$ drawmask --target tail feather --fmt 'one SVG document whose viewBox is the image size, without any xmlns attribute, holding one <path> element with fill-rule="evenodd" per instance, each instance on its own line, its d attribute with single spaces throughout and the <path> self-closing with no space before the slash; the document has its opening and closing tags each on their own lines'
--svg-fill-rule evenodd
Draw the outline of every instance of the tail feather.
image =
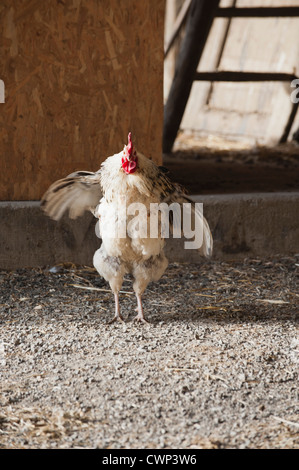
<svg viewBox="0 0 299 470">
<path fill-rule="evenodd" d="M 211 233 L 209 225 L 206 219 L 202 216 L 203 218 L 203 241 L 202 246 L 200 250 L 203 255 L 207 257 L 211 257 L 213 252 L 213 240 L 212 233 Z"/>
<path fill-rule="evenodd" d="M 187 202 L 191 204 L 192 218 L 195 222 L 195 227 L 199 226 L 200 230 L 202 230 L 202 243 L 198 250 L 202 256 L 208 257 L 212 256 L 213 250 L 213 239 L 211 231 L 208 223 L 201 210 L 197 208 L 194 201 L 190 197 L 183 196 L 184 202 Z"/>
<path fill-rule="evenodd" d="M 169 197 L 164 200 L 169 203 L 176 202 L 183 206 L 183 204 L 188 203 L 191 205 L 192 216 L 190 220 L 194 222 L 193 226 L 197 222 L 195 226 L 202 230 L 202 243 L 198 250 L 201 255 L 206 257 L 210 257 L 213 252 L 213 239 L 211 231 L 208 223 L 201 210 L 198 209 L 193 200 L 182 192 L 176 186 L 176 191 L 169 196 Z M 181 229 L 183 233 L 183 219 L 181 219 Z M 173 223 L 172 218 L 169 222 Z M 182 233 L 183 236 L 187 234 Z"/>
</svg>

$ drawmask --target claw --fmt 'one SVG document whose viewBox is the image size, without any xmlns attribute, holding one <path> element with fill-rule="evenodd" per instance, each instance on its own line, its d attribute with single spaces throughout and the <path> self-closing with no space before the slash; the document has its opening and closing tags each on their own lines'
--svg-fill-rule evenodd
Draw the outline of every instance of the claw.
<svg viewBox="0 0 299 470">
<path fill-rule="evenodd" d="M 145 319 L 143 310 L 142 306 L 141 295 L 136 294 L 137 300 L 137 308 L 135 309 L 138 313 L 136 317 L 134 317 L 133 321 L 139 322 L 142 323 L 148 323 L 146 324 L 150 323 Z"/>
<path fill-rule="evenodd" d="M 115 315 L 112 320 L 107 323 L 110 324 L 111 324 L 117 321 L 124 323 L 124 320 L 122 316 L 120 315 Z"/>
<path fill-rule="evenodd" d="M 149 324 L 149 322 L 143 317 L 145 316 L 143 316 L 138 313 L 138 315 L 137 316 L 133 318 L 133 321 L 142 323 Z"/>
<path fill-rule="evenodd" d="M 122 316 L 121 315 L 119 305 L 119 297 L 118 293 L 116 293 L 114 294 L 115 302 L 115 314 L 113 318 L 108 324 L 111 324 L 117 321 L 124 322 L 124 320 Z"/>
</svg>

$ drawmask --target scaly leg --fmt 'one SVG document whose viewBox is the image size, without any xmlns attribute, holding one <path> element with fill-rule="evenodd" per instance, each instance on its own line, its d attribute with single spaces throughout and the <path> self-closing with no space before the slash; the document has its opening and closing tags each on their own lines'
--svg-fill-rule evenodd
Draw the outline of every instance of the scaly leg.
<svg viewBox="0 0 299 470">
<path fill-rule="evenodd" d="M 149 322 L 145 319 L 143 310 L 142 305 L 141 295 L 136 293 L 137 302 L 137 306 L 136 310 L 138 313 L 136 317 L 135 316 L 134 321 L 146 323 L 148 323 Z"/>
<path fill-rule="evenodd" d="M 118 292 L 116 293 L 114 293 L 115 305 L 115 315 L 111 321 L 109 322 L 110 324 L 116 321 L 120 321 L 123 322 L 124 320 L 120 313 L 119 299 L 119 295 Z"/>
</svg>

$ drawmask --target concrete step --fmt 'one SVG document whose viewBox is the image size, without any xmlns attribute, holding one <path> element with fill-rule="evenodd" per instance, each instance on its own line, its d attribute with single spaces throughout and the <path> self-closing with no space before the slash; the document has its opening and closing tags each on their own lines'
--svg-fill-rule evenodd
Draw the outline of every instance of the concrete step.
<svg viewBox="0 0 299 470">
<path fill-rule="evenodd" d="M 245 257 L 265 257 L 279 254 L 288 256 L 299 253 L 299 191 L 298 192 L 258 193 L 193 196 L 194 201 L 203 203 L 203 212 L 209 223 L 214 239 L 214 258 L 226 260 L 231 259 L 241 259 Z M 92 265 L 93 252 L 100 247 L 101 241 L 95 234 L 96 219 L 89 213 L 72 222 L 66 215 L 60 222 L 51 221 L 40 209 L 38 201 L 17 201 L 15 202 L 0 202 L 0 269 L 12 269 L 51 265 L 63 262 L 72 262 L 76 264 Z M 168 239 L 166 245 L 166 252 L 170 262 L 200 262 L 201 258 L 196 251 L 184 249 L 184 239 Z"/>
</svg>

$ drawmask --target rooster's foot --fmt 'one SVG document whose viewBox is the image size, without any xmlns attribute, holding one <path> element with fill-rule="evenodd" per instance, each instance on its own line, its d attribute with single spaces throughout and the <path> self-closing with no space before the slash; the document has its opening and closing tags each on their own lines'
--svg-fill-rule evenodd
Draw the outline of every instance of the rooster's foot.
<svg viewBox="0 0 299 470">
<path fill-rule="evenodd" d="M 138 314 L 137 316 L 133 318 L 133 321 L 140 323 L 150 324 L 149 323 L 145 318 L 143 318 L 145 317 Z"/>
<path fill-rule="evenodd" d="M 122 316 L 120 315 L 115 315 L 112 320 L 107 323 L 110 324 L 111 324 L 117 321 L 124 323 L 124 320 Z"/>
</svg>

